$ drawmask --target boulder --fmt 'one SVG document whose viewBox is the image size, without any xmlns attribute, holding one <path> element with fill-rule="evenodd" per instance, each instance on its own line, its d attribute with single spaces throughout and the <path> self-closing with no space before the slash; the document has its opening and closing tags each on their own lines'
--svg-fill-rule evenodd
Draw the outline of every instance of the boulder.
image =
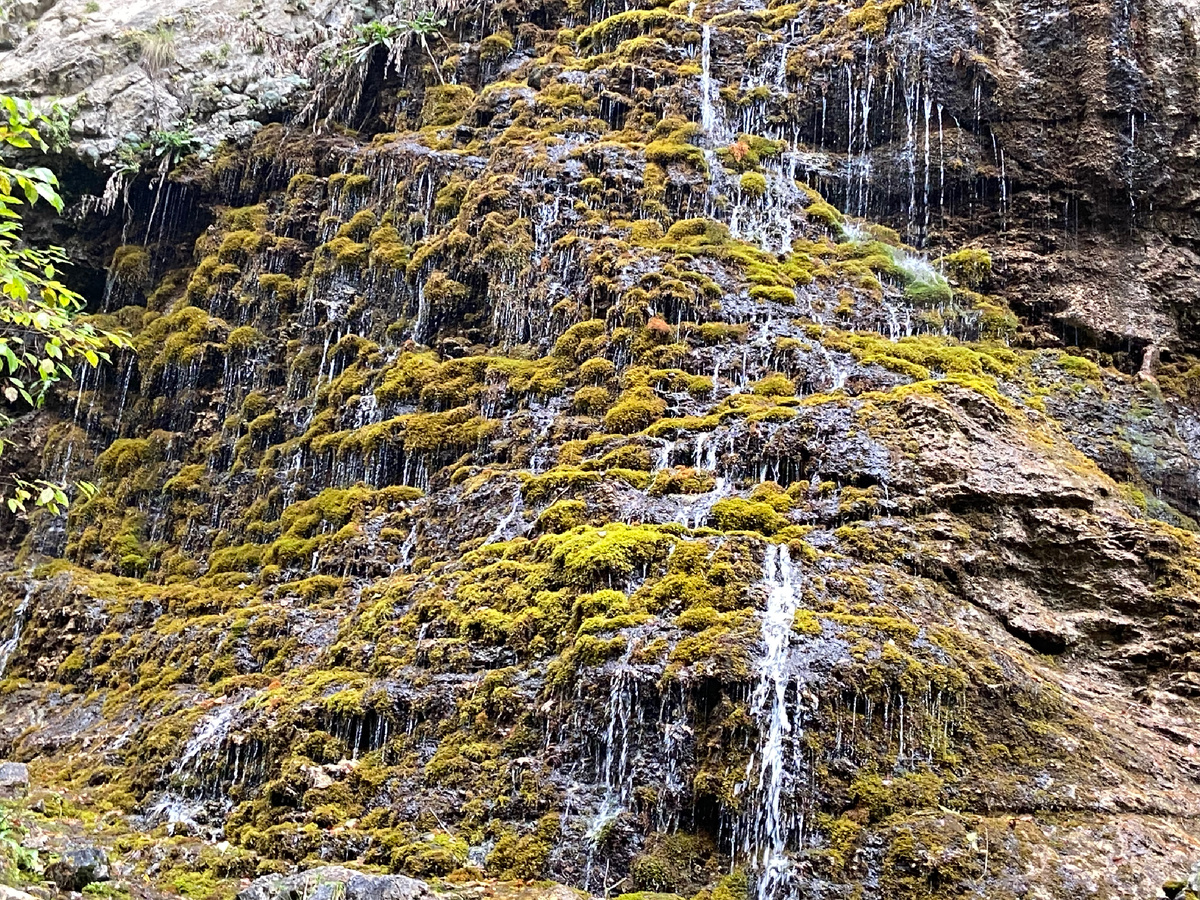
<svg viewBox="0 0 1200 900">
<path fill-rule="evenodd" d="M 5 761 L 0 763 L 0 800 L 11 800 L 24 798 L 28 794 L 30 782 L 28 769 L 25 764 Z"/>
<path fill-rule="evenodd" d="M 348 900 L 432 900 L 433 894 L 426 883 L 401 875 L 379 876 L 361 873 L 341 866 L 323 866 L 288 876 L 270 875 L 257 879 L 237 894 L 237 900 Z"/>
<path fill-rule="evenodd" d="M 80 891 L 89 884 L 110 880 L 110 870 L 108 858 L 105 850 L 92 846 L 81 846 L 68 849 L 46 867 L 45 873 L 60 889 L 70 891 Z"/>
</svg>

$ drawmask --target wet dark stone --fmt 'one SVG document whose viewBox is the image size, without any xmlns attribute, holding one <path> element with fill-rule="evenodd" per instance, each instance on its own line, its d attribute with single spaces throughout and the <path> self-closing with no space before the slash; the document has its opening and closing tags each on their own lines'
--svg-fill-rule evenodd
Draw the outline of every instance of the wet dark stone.
<svg viewBox="0 0 1200 900">
<path fill-rule="evenodd" d="M 426 883 L 404 876 L 369 876 L 340 866 L 325 866 L 288 876 L 270 875 L 258 879 L 238 893 L 237 900 L 348 900 L 428 900 L 432 895 Z"/>
<path fill-rule="evenodd" d="M 0 800 L 10 800 L 24 798 L 28 793 L 30 782 L 28 769 L 25 764 L 14 762 L 0 762 Z"/>
<path fill-rule="evenodd" d="M 46 867 L 46 876 L 62 890 L 80 891 L 90 884 L 109 880 L 110 874 L 109 861 L 105 850 L 92 846 L 81 846 L 66 850 L 61 856 Z"/>
</svg>

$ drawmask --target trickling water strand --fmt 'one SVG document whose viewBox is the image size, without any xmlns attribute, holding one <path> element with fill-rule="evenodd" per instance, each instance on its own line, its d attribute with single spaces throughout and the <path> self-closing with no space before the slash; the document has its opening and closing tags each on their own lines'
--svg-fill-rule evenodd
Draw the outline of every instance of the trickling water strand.
<svg viewBox="0 0 1200 900">
<path fill-rule="evenodd" d="M 791 866 L 786 854 L 789 836 L 796 830 L 794 819 L 785 808 L 786 758 L 800 736 L 799 723 L 788 714 L 787 693 L 793 678 L 791 662 L 791 640 L 795 615 L 800 603 L 800 593 L 797 574 L 786 545 L 769 545 L 764 559 L 762 584 L 768 591 L 767 607 L 762 618 L 762 654 L 758 663 L 759 679 L 752 694 L 750 706 L 759 727 L 759 745 L 747 767 L 747 783 L 755 784 L 747 807 L 749 819 L 743 827 L 742 849 L 757 872 L 756 897 L 760 900 L 776 900 L 789 878 Z"/>
<path fill-rule="evenodd" d="M 0 679 L 4 678 L 10 661 L 16 650 L 22 636 L 31 600 L 33 588 L 30 584 L 21 602 L 14 611 L 12 631 L 8 639 L 0 645 Z"/>
<path fill-rule="evenodd" d="M 944 225 L 945 181 L 945 158 L 943 136 L 943 104 L 937 103 L 938 123 L 939 169 L 938 193 L 939 215 L 939 225 Z"/>
<path fill-rule="evenodd" d="M 702 26 L 701 75 L 700 91 L 701 95 L 701 126 L 706 136 L 712 138 L 716 123 L 716 112 L 712 97 L 713 91 L 713 84 L 711 74 L 711 26 L 707 23 Z"/>
<path fill-rule="evenodd" d="M 590 820 L 586 834 L 589 847 L 583 887 L 588 890 L 594 862 L 594 852 L 608 828 L 628 806 L 632 795 L 633 784 L 630 755 L 635 719 L 637 683 L 630 662 L 635 643 L 630 640 L 625 653 L 616 665 L 611 677 L 607 713 L 607 726 L 604 738 L 604 747 L 600 765 L 600 774 L 603 781 L 604 795 L 599 808 Z"/>
<path fill-rule="evenodd" d="M 662 790 L 659 795 L 657 810 L 658 830 L 665 833 L 673 833 L 678 826 L 679 812 L 679 800 L 685 796 L 688 783 L 683 766 L 685 750 L 692 737 L 693 732 L 687 721 L 687 713 L 681 697 L 677 704 L 665 697 L 660 712 L 660 726 L 663 730 L 666 768 Z"/>
<path fill-rule="evenodd" d="M 522 494 L 519 489 L 514 491 L 514 496 L 510 510 L 497 524 L 494 530 L 481 546 L 486 546 L 501 540 L 507 530 L 518 518 L 523 508 Z M 416 528 L 409 534 L 416 534 Z"/>
<path fill-rule="evenodd" d="M 666 439 L 661 439 L 652 469 L 650 474 L 656 474 L 671 467 L 671 459 L 675 444 L 674 442 Z"/>
</svg>

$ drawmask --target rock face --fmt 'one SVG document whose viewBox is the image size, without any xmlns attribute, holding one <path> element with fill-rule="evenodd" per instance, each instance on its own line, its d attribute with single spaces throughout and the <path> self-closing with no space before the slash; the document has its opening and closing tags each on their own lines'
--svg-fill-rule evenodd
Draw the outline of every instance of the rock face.
<svg viewBox="0 0 1200 900">
<path fill-rule="evenodd" d="M 402 876 L 373 876 L 336 866 L 323 866 L 290 876 L 265 876 L 256 880 L 237 894 L 238 900 L 293 900 L 300 897 L 316 900 L 429 900 L 433 895 L 428 886 L 422 882 Z"/>
<path fill-rule="evenodd" d="M 113 162 L 122 143 L 194 122 L 197 138 L 213 143 L 230 136 L 249 136 L 263 123 L 281 115 L 290 102 L 303 101 L 298 92 L 307 86 L 301 70 L 307 52 L 334 30 L 346 27 L 363 4 L 316 2 L 237 3 L 226 0 L 129 0 L 120 3 L 92 4 L 82 0 L 63 0 L 11 16 L 8 27 L 10 47 L 0 53 L 0 91 L 49 100 L 53 98 L 74 111 L 75 152 L 88 160 Z M 24 18 L 24 34 L 17 34 Z"/>
<path fill-rule="evenodd" d="M 0 800 L 12 800 L 24 798 L 29 793 L 30 780 L 27 766 L 21 763 L 2 761 L 0 765 Z"/>
<path fill-rule="evenodd" d="M 46 867 L 45 875 L 63 891 L 81 891 L 90 884 L 107 881 L 110 877 L 109 862 L 105 851 L 96 847 L 84 846 L 66 849 Z"/>
<path fill-rule="evenodd" d="M 72 146 L 59 161 L 72 214 L 35 228 L 71 247 L 96 322 L 131 332 L 135 346 L 23 419 L 1 463 L 26 477 L 90 477 L 101 489 L 62 518 L 3 519 L 19 557 L 0 590 L 0 753 L 38 765 L 138 831 L 166 830 L 228 849 L 196 857 L 217 878 L 321 867 L 253 882 L 241 899 L 424 896 L 423 878 L 522 894 L 521 882 L 554 879 L 553 892 L 735 898 L 1145 896 L 1192 865 L 1198 833 L 1200 362 L 1195 356 L 1195 6 L 953 2 L 444 5 L 435 11 L 207 0 L 207 4 L 26 7 L 31 25 L 0 58 L 0 83 L 79 99 Z M 341 862 L 403 874 L 358 876 Z"/>
</svg>

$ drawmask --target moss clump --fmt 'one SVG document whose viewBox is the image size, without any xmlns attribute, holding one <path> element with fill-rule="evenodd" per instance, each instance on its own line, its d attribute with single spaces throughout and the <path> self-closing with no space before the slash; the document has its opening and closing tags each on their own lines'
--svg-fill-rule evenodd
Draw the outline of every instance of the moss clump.
<svg viewBox="0 0 1200 900">
<path fill-rule="evenodd" d="M 553 356 L 582 362 L 591 360 L 604 347 L 607 327 L 603 319 L 589 319 L 571 326 L 555 342 L 552 352 Z"/>
<path fill-rule="evenodd" d="M 255 571 L 261 563 L 263 554 L 265 548 L 251 543 L 215 551 L 209 557 L 209 573 L 214 574 L 225 572 L 240 572 L 245 573 Z"/>
<path fill-rule="evenodd" d="M 261 292 L 266 295 L 284 299 L 290 298 L 295 290 L 294 282 L 288 275 L 279 273 L 265 273 L 258 276 L 258 285 Z"/>
<path fill-rule="evenodd" d="M 755 383 L 753 387 L 753 393 L 759 396 L 774 397 L 791 397 L 796 395 L 795 383 L 780 373 L 772 373 Z"/>
<path fill-rule="evenodd" d="M 497 878 L 533 880 L 545 877 L 550 855 L 558 838 L 560 820 L 558 814 L 548 814 L 540 819 L 532 833 L 521 836 L 511 831 L 504 831 L 498 839 L 486 862 L 488 871 Z"/>
<path fill-rule="evenodd" d="M 431 85 L 426 91 L 420 117 L 421 127 L 442 127 L 453 125 L 462 120 L 474 101 L 475 93 L 469 86 L 453 84 Z"/>
<path fill-rule="evenodd" d="M 630 434 L 644 429 L 660 418 L 665 412 L 667 407 L 666 402 L 649 387 L 644 385 L 635 385 L 624 392 L 605 416 L 604 423 L 608 431 L 621 434 Z"/>
<path fill-rule="evenodd" d="M 859 31 L 873 38 L 883 37 L 886 31 L 889 16 L 903 5 L 903 0 L 867 0 L 862 5 L 848 12 L 844 19 L 844 27 L 853 31 Z"/>
<path fill-rule="evenodd" d="M 602 528 L 586 527 L 558 538 L 551 555 L 551 563 L 566 583 L 585 587 L 625 580 L 657 561 L 663 560 L 676 541 L 675 536 L 654 526 L 633 526 L 614 523 Z"/>
<path fill-rule="evenodd" d="M 650 486 L 649 492 L 651 496 L 682 495 L 707 493 L 715 488 L 715 475 L 689 467 L 677 467 L 659 472 Z"/>
<path fill-rule="evenodd" d="M 757 169 L 764 160 L 778 155 L 786 146 L 785 142 L 750 134 L 741 134 L 734 143 L 717 151 L 718 157 L 724 166 L 736 172 L 749 173 Z M 753 93 L 738 98 L 730 97 L 730 101 L 737 100 L 741 102 L 760 102 L 764 97 L 755 98 Z"/>
<path fill-rule="evenodd" d="M 353 215 L 349 221 L 340 226 L 336 236 L 349 238 L 356 242 L 364 242 L 377 225 L 377 216 L 370 208 L 360 210 Z"/>
<path fill-rule="evenodd" d="M 727 498 L 717 502 L 712 508 L 712 515 L 717 527 L 725 531 L 753 531 L 770 536 L 790 524 L 771 504 L 761 501 L 754 501 L 741 498 Z"/>
<path fill-rule="evenodd" d="M 479 47 L 479 53 L 482 60 L 495 61 L 502 59 L 512 52 L 514 45 L 514 38 L 510 32 L 502 31 L 488 36 L 481 41 Z"/>
<path fill-rule="evenodd" d="M 326 277 L 341 269 L 361 269 L 367 262 L 369 255 L 368 244 L 356 242 L 349 237 L 340 235 L 315 250 L 313 262 L 313 276 Z"/>
<path fill-rule="evenodd" d="M 229 350 L 247 351 L 264 340 L 263 335 L 252 326 L 245 325 L 234 329 L 229 335 L 226 343 Z"/>
<path fill-rule="evenodd" d="M 737 869 L 719 880 L 713 890 L 711 900 L 746 900 L 749 896 L 749 879 L 743 870 Z"/>
<path fill-rule="evenodd" d="M 686 24 L 690 21 L 685 17 L 662 7 L 649 9 L 636 9 L 618 13 L 589 26 L 578 33 L 577 42 L 582 50 L 598 50 L 605 46 L 614 46 L 618 42 L 636 37 L 649 31 L 673 24 Z"/>
<path fill-rule="evenodd" d="M 615 366 L 609 360 L 602 358 L 592 358 L 581 364 L 578 371 L 580 381 L 589 384 L 598 385 L 606 383 L 615 376 Z"/>
<path fill-rule="evenodd" d="M 989 285 L 992 275 L 992 259 L 987 249 L 965 248 L 943 257 L 940 262 L 948 277 L 954 280 L 961 286 L 973 291 L 982 291 Z"/>
<path fill-rule="evenodd" d="M 577 411 L 587 415 L 602 415 L 612 403 L 612 397 L 607 388 L 596 386 L 585 386 L 576 391 L 573 397 L 572 404 Z"/>
<path fill-rule="evenodd" d="M 838 230 L 844 221 L 844 217 L 837 209 L 827 202 L 821 194 L 814 189 L 805 186 L 803 189 L 808 198 L 809 203 L 805 210 L 807 216 L 821 222 L 831 229 Z"/>
<path fill-rule="evenodd" d="M 1059 365 L 1063 371 L 1075 377 L 1096 382 L 1101 381 L 1101 370 L 1099 366 L 1086 358 L 1067 354 L 1063 354 L 1059 359 Z"/>
<path fill-rule="evenodd" d="M 586 523 L 587 517 L 587 506 L 585 502 L 578 500 L 559 500 L 544 510 L 537 520 L 536 529 L 543 534 L 551 534 L 567 532 Z"/>
<path fill-rule="evenodd" d="M 730 239 L 730 234 L 727 226 L 714 220 L 706 218 L 679 219 L 669 227 L 666 237 L 667 241 L 677 243 L 696 243 L 714 245 L 726 245 Z"/>
<path fill-rule="evenodd" d="M 630 241 L 636 246 L 651 246 L 657 244 L 664 236 L 662 224 L 655 219 L 643 219 L 633 222 L 630 231 Z"/>
<path fill-rule="evenodd" d="M 914 305 L 926 307 L 934 307 L 952 303 L 954 298 L 952 289 L 946 281 L 937 277 L 915 279 L 905 284 L 905 295 Z"/>
<path fill-rule="evenodd" d="M 673 164 L 683 164 L 703 173 L 708 173 L 708 165 L 702 149 L 690 142 L 698 133 L 698 127 L 693 123 L 684 124 L 663 133 L 673 122 L 667 118 L 655 131 L 661 135 L 647 144 L 644 151 L 647 162 L 664 169 Z"/>
<path fill-rule="evenodd" d="M 765 178 L 762 174 L 755 172 L 748 172 L 741 175 L 739 182 L 739 188 L 742 194 L 748 197 L 755 199 L 762 198 L 767 193 L 767 183 Z"/>
<path fill-rule="evenodd" d="M 110 268 L 112 275 L 123 284 L 134 286 L 145 286 L 149 279 L 150 269 L 150 257 L 146 248 L 136 245 L 124 245 L 119 247 L 114 251 Z"/>
<path fill-rule="evenodd" d="M 396 271 L 405 271 L 411 259 L 411 249 L 401 238 L 397 229 L 392 224 L 384 224 L 370 233 L 368 243 L 370 250 L 370 264 L 372 268 Z"/>
</svg>

